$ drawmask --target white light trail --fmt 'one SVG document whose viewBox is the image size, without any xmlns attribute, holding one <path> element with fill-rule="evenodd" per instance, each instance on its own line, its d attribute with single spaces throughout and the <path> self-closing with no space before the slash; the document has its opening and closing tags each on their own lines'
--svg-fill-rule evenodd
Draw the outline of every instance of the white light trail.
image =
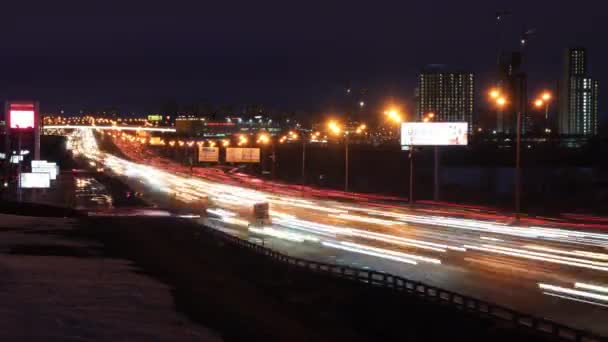
<svg viewBox="0 0 608 342">
<path fill-rule="evenodd" d="M 500 250 L 511 252 L 518 252 L 524 254 L 537 256 L 542 257 L 546 257 L 561 260 L 586 264 L 592 264 L 590 265 L 600 266 L 608 268 L 608 263 L 601 262 L 583 259 L 568 257 L 560 256 L 546 253 L 536 252 L 499 246 L 495 245 L 482 245 L 483 247 L 490 248 L 494 248 Z"/>
<path fill-rule="evenodd" d="M 349 229 L 350 235 L 362 237 L 367 239 L 371 239 L 380 241 L 402 245 L 415 247 L 439 252 L 445 252 L 448 247 L 447 245 L 437 244 L 418 240 L 410 239 L 389 235 L 378 233 L 376 233 L 354 229 Z"/>
<path fill-rule="evenodd" d="M 578 251 L 568 251 L 541 246 L 533 245 L 523 245 L 524 248 L 536 250 L 541 251 L 550 252 L 558 254 L 577 256 L 583 256 L 594 259 L 608 260 L 608 255 L 604 254 Z"/>
<path fill-rule="evenodd" d="M 602 267 L 581 263 L 572 262 L 551 258 L 542 257 L 529 254 L 501 250 L 484 247 L 468 245 L 463 246 L 468 249 L 488 252 L 506 255 L 524 258 L 536 260 L 573 266 L 591 269 L 603 271 L 608 271 L 608 267 Z"/>
<path fill-rule="evenodd" d="M 580 299 L 578 298 L 568 296 L 560 295 L 553 293 L 547 292 L 543 292 L 543 294 L 550 296 L 556 297 L 560 298 L 574 301 L 583 303 L 595 305 L 603 307 L 608 307 L 608 305 L 594 302 Z"/>
<path fill-rule="evenodd" d="M 412 254 L 404 253 L 386 249 L 374 247 L 369 246 L 355 243 L 343 241 L 341 244 L 349 247 L 362 249 L 363 250 L 372 251 L 378 253 L 382 253 L 399 257 L 407 258 L 431 263 L 436 264 L 441 264 L 441 260 L 434 258 L 430 258 Z"/>
<path fill-rule="evenodd" d="M 291 241 L 300 242 L 309 241 L 318 243 L 319 239 L 313 236 L 284 231 L 278 230 L 271 227 L 267 227 L 259 228 L 249 226 L 249 231 L 259 234 L 274 237 Z"/>
<path fill-rule="evenodd" d="M 598 292 L 608 293 L 608 287 L 596 285 L 589 284 L 583 283 L 576 282 L 578 283 L 575 283 L 575 288 L 580 288 L 584 289 L 591 290 Z"/>
<path fill-rule="evenodd" d="M 346 246 L 329 242 L 321 242 L 325 246 L 348 251 L 363 254 L 377 257 L 410 264 L 417 265 L 416 261 L 408 259 L 371 251 Z"/>
<path fill-rule="evenodd" d="M 331 214 L 328 216 L 335 218 L 360 222 L 367 223 L 383 225 L 391 226 L 394 225 L 404 225 L 404 222 L 398 222 L 369 217 L 341 213 L 343 214 L 335 215 Z"/>
<path fill-rule="evenodd" d="M 559 293 L 563 293 L 582 297 L 592 299 L 608 302 L 608 296 L 589 292 L 571 289 L 547 284 L 539 283 L 539 288 L 544 290 L 548 290 Z"/>
</svg>

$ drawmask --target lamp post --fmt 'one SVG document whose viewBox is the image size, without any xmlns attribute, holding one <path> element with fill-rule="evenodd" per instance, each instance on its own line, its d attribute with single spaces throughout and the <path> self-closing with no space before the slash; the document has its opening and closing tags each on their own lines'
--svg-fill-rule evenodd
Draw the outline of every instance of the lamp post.
<svg viewBox="0 0 608 342">
<path fill-rule="evenodd" d="M 515 198 L 515 222 L 519 222 L 520 218 L 521 206 L 521 117 L 522 115 L 521 110 L 517 110 L 516 115 L 516 136 L 515 169 L 514 196 Z M 490 97 L 494 100 L 496 105 L 502 113 L 502 109 L 507 105 L 507 100 L 498 90 L 494 91 L 494 90 L 490 92 Z"/>
<path fill-rule="evenodd" d="M 413 201 L 414 173 L 414 146 L 410 145 L 409 148 L 409 153 L 408 155 L 410 163 L 409 164 L 409 188 L 408 186 L 409 192 L 408 201 L 411 206 L 414 202 Z M 397 136 L 400 136 L 401 125 L 404 121 L 398 109 L 392 108 L 385 111 L 384 113 L 387 117 L 390 122 L 396 123 L 398 128 L 398 132 Z"/>
<path fill-rule="evenodd" d="M 275 152 L 274 143 L 272 139 L 269 134 L 265 133 L 262 133 L 258 136 L 257 143 L 261 145 L 266 145 L 270 144 L 272 153 L 271 158 L 272 162 L 271 167 L 271 178 L 275 179 L 274 178 L 275 174 Z M 266 158 L 263 158 L 264 162 L 262 164 L 262 172 L 263 174 L 265 170 Z"/>
<path fill-rule="evenodd" d="M 434 186 L 433 199 L 438 202 L 439 198 L 439 148 L 436 144 L 434 147 L 434 171 L 433 175 L 434 181 Z M 431 112 L 425 114 L 423 118 L 423 122 L 435 121 L 436 117 L 435 113 Z"/>
<path fill-rule="evenodd" d="M 338 123 L 334 121 L 330 121 L 328 124 L 328 128 L 331 134 L 338 135 L 343 132 L 345 141 L 345 170 L 344 189 L 345 193 L 349 191 L 349 137 L 352 133 L 360 134 L 367 129 L 367 126 L 364 124 L 359 125 L 354 132 L 352 132 L 347 129 L 342 129 Z"/>
<path fill-rule="evenodd" d="M 545 113 L 545 122 L 546 126 L 549 126 L 548 121 L 549 108 L 552 97 L 552 95 L 549 91 L 545 91 L 534 101 L 534 105 L 538 108 L 543 108 L 544 105 Z M 549 127 L 545 127 L 546 130 Z"/>
</svg>

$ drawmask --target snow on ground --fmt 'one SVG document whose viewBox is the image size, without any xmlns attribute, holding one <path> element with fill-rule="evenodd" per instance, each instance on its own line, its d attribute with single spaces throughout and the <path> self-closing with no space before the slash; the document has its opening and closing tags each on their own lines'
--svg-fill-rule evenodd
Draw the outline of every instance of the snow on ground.
<svg viewBox="0 0 608 342">
<path fill-rule="evenodd" d="M 70 229 L 77 222 L 72 219 L 13 216 L 0 214 L 0 304 L 0 341 L 43 340 L 80 341 L 86 340 L 143 341 L 216 341 L 221 339 L 214 332 L 192 322 L 175 311 L 170 289 L 158 281 L 138 273 L 129 261 L 104 258 L 95 251 L 96 244 L 65 239 L 60 236 L 45 234 L 47 230 Z"/>
</svg>

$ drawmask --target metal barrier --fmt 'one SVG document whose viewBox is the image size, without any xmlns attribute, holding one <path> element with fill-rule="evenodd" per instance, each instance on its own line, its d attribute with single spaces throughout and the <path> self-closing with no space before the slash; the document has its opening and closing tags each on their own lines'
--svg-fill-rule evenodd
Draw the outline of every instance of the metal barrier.
<svg viewBox="0 0 608 342">
<path fill-rule="evenodd" d="M 392 289 L 421 297 L 436 302 L 447 304 L 483 317 L 497 320 L 510 322 L 517 326 L 571 341 L 592 342 L 608 341 L 608 339 L 586 331 L 569 327 L 544 319 L 535 317 L 515 311 L 511 309 L 446 290 L 383 272 L 311 261 L 289 256 L 210 227 L 204 226 L 206 230 L 220 238 L 237 246 L 248 249 L 271 258 L 277 261 L 293 266 L 300 267 L 315 272 L 325 273 L 334 276 L 355 281 L 369 285 Z"/>
</svg>

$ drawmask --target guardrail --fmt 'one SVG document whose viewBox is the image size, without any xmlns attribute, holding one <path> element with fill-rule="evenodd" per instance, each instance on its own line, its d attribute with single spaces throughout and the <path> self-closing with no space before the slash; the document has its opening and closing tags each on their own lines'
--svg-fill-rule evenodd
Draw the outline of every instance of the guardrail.
<svg viewBox="0 0 608 342">
<path fill-rule="evenodd" d="M 381 287 L 419 296 L 431 301 L 450 305 L 468 312 L 477 314 L 483 317 L 512 323 L 516 326 L 570 341 L 593 342 L 608 341 L 608 339 L 583 330 L 573 328 L 541 318 L 534 317 L 514 310 L 453 292 L 379 271 L 365 270 L 352 267 L 316 262 L 288 256 L 257 244 L 247 241 L 210 227 L 203 227 L 213 234 L 240 247 L 248 249 L 288 265 L 299 267 L 315 272 L 323 273 L 373 286 Z"/>
</svg>

